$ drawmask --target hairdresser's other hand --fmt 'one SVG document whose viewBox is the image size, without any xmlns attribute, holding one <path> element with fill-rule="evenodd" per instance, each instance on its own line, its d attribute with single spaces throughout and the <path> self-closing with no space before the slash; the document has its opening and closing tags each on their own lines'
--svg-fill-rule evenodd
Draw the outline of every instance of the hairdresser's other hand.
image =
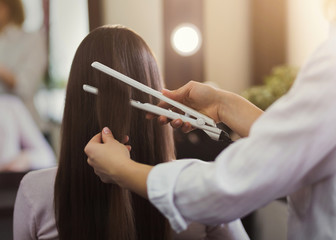
<svg viewBox="0 0 336 240">
<path fill-rule="evenodd" d="M 131 161 L 129 151 L 131 146 L 126 146 L 114 139 L 114 138 L 110 130 L 106 126 L 103 130 L 103 133 L 100 133 L 94 136 L 87 145 L 84 150 L 88 157 L 88 161 L 89 165 L 93 167 L 95 172 L 100 178 L 103 182 L 108 183 L 115 182 L 119 184 L 118 177 L 118 172 L 126 165 Z M 101 138 L 104 141 L 101 144 Z"/>
<path fill-rule="evenodd" d="M 88 164 L 93 167 L 95 172 L 104 183 L 115 183 L 124 188 L 126 188 L 138 194 L 143 197 L 147 198 L 147 187 L 146 183 L 148 175 L 152 167 L 138 163 L 130 159 L 130 153 L 129 155 L 130 146 L 126 146 L 114 139 L 111 131 L 106 126 L 102 132 L 93 137 L 86 146 L 84 150 L 88 157 Z M 103 140 L 103 143 L 100 141 Z"/>
</svg>

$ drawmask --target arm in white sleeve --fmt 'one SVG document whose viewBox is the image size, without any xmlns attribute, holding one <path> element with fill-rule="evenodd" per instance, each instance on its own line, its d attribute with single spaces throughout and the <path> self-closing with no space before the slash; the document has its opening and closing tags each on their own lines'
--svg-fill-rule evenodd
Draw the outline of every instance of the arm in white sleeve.
<svg viewBox="0 0 336 240">
<path fill-rule="evenodd" d="M 230 240 L 246 240 L 250 239 L 244 228 L 240 219 L 237 219 L 237 220 L 230 222 L 226 224 L 222 224 L 214 226 L 208 226 L 206 227 L 207 237 L 208 240 L 223 240 L 221 239 Z"/>
<path fill-rule="evenodd" d="M 194 221 L 211 225 L 231 221 L 241 217 L 273 200 L 286 195 L 305 185 L 314 183 L 336 171 L 335 159 L 327 156 L 336 151 L 335 135 L 336 109 L 334 104 L 336 93 L 336 53 L 331 51 L 328 45 L 319 50 L 312 59 L 302 70 L 290 92 L 274 104 L 255 122 L 248 137 L 240 140 L 230 146 L 219 155 L 214 163 L 205 164 L 198 161 L 186 162 L 182 160 L 167 164 L 161 164 L 152 168 L 147 180 L 149 200 L 170 220 L 172 226 L 177 232 L 184 230 L 189 222 Z"/>
<path fill-rule="evenodd" d="M 249 237 L 246 232 L 240 220 L 238 220 L 225 224 L 220 224 L 212 226 L 209 226 L 195 222 L 191 223 L 185 231 L 178 233 L 180 234 L 173 233 L 173 239 L 176 240 L 224 240 L 222 239 L 229 240 L 249 240 Z"/>
</svg>

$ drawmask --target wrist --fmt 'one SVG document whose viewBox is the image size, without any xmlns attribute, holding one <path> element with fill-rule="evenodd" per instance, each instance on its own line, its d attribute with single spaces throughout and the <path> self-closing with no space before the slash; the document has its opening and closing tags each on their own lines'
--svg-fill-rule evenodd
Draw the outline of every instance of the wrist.
<svg viewBox="0 0 336 240">
<path fill-rule="evenodd" d="M 219 98 L 218 114 L 220 121 L 224 123 L 240 136 L 245 137 L 249 135 L 250 128 L 256 120 L 263 112 L 263 111 L 258 108 L 250 102 L 241 96 L 237 94 L 230 92 L 226 91 L 222 91 L 220 99 Z"/>
<path fill-rule="evenodd" d="M 119 179 L 118 178 L 118 183 L 121 187 L 129 190 L 136 193 L 141 196 L 145 198 L 147 198 L 147 178 L 151 169 L 152 169 L 152 166 L 147 165 L 136 162 L 129 158 L 125 162 L 125 166 L 124 166 Z"/>
<path fill-rule="evenodd" d="M 215 102 L 217 103 L 216 106 L 217 118 L 219 122 L 224 122 L 222 123 L 228 124 L 228 115 L 230 111 L 229 107 L 230 99 L 229 101 L 230 96 L 228 96 L 232 93 L 222 90 L 218 89 L 217 92 Z"/>
<path fill-rule="evenodd" d="M 117 183 L 120 187 L 128 189 L 127 182 L 128 184 L 128 178 L 132 177 L 131 176 L 131 172 L 135 170 L 132 169 L 135 168 L 135 162 L 131 158 L 127 157 L 124 158 L 119 160 L 121 164 L 116 168 L 114 165 L 114 168 L 109 171 L 109 173 L 111 177 L 113 182 Z"/>
</svg>

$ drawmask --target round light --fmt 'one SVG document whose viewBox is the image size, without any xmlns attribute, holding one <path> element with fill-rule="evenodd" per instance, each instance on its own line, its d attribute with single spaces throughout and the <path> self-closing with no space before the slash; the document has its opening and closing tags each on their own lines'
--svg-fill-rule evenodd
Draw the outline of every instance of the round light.
<svg viewBox="0 0 336 240">
<path fill-rule="evenodd" d="M 178 53 L 183 56 L 190 56 L 197 52 L 201 46 L 202 40 L 202 38 L 200 32 L 196 26 L 191 24 L 181 24 L 175 28 L 171 36 L 171 43 L 174 50 Z"/>
</svg>

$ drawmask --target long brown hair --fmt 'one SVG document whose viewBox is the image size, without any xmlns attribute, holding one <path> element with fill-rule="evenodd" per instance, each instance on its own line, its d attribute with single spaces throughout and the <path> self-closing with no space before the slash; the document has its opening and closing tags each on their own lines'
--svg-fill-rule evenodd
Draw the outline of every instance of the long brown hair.
<svg viewBox="0 0 336 240">
<path fill-rule="evenodd" d="M 152 165 L 167 161 L 174 157 L 174 148 L 171 128 L 167 126 L 163 127 L 155 121 L 145 120 L 145 112 L 132 108 L 129 103 L 130 99 L 156 104 L 157 100 L 148 95 L 129 87 L 115 79 L 95 70 L 90 66 L 93 61 L 98 61 L 155 89 L 161 90 L 163 84 L 155 58 L 142 38 L 132 31 L 122 26 L 105 26 L 92 31 L 82 42 L 78 48 L 73 61 L 68 82 L 62 127 L 61 149 L 59 165 L 55 185 L 55 209 L 56 221 L 60 239 L 142 239 L 146 240 L 155 239 L 169 239 L 170 229 L 167 221 L 148 201 L 130 193 L 113 184 L 105 184 L 94 174 L 93 170 L 87 163 L 87 157 L 83 150 L 88 141 L 105 126 L 109 127 L 117 140 L 121 141 L 124 135 L 130 136 L 130 143 L 132 147 L 131 156 L 133 160 Z M 97 87 L 99 91 L 98 96 L 87 93 L 82 90 L 82 84 L 87 84 Z"/>
</svg>

